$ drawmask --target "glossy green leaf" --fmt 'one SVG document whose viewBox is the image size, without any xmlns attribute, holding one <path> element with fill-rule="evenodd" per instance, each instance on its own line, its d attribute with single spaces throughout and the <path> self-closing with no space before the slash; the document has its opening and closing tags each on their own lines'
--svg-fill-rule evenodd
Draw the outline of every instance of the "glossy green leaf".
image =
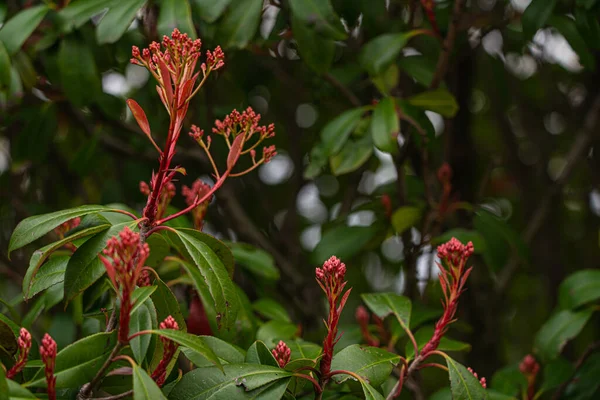
<svg viewBox="0 0 600 400">
<path fill-rule="evenodd" d="M 116 1 L 97 26 L 96 37 L 99 44 L 113 43 L 120 39 L 129 27 L 140 9 L 146 2 L 146 0 L 123 0 L 121 1 Z"/>
<path fill-rule="evenodd" d="M 168 243 L 162 235 L 150 235 L 146 240 L 150 248 L 150 254 L 145 263 L 145 266 L 155 267 L 159 266 L 166 256 L 169 255 L 170 247 Z"/>
<path fill-rule="evenodd" d="M 335 255 L 342 260 L 347 260 L 351 258 L 362 251 L 363 247 L 375 236 L 379 229 L 378 225 L 373 225 L 368 227 L 356 226 L 350 227 L 344 225 L 333 228 L 324 232 L 320 242 L 318 243 L 311 256 L 311 263 L 317 265 L 321 264 L 333 255 Z"/>
<path fill-rule="evenodd" d="M 392 225 L 396 233 L 399 234 L 416 225 L 420 221 L 422 213 L 421 209 L 417 207 L 409 206 L 403 206 L 396 210 L 392 215 Z"/>
<path fill-rule="evenodd" d="M 364 396 L 365 396 L 365 400 L 384 400 L 384 398 L 382 394 L 376 389 L 367 382 L 361 380 L 360 383 L 362 387 Z"/>
<path fill-rule="evenodd" d="M 569 386 L 568 395 L 568 400 L 586 400 L 595 398 L 600 388 L 600 380 L 598 380 L 598 376 L 600 376 L 600 354 L 596 353 L 587 358 L 581 367 L 575 377 L 573 384 Z"/>
<path fill-rule="evenodd" d="M 63 223 L 77 217 L 81 217 L 86 215 L 103 211 L 111 211 L 109 207 L 94 205 L 87 205 L 46 214 L 29 217 L 20 222 L 14 230 L 9 243 L 9 253 L 26 245 L 36 240 Z"/>
<path fill-rule="evenodd" d="M 570 379 L 575 371 L 573 364 L 565 359 L 560 357 L 544 365 L 543 372 L 543 380 L 539 391 L 545 391 L 554 389 L 559 387 L 561 384 Z"/>
<path fill-rule="evenodd" d="M 424 92 L 408 98 L 409 105 L 410 104 L 423 109 L 435 112 L 445 117 L 449 118 L 454 117 L 457 112 L 459 107 L 453 95 L 447 89 L 438 89 L 430 91 Z"/>
<path fill-rule="evenodd" d="M 158 321 L 164 321 L 169 316 L 173 317 L 181 330 L 186 330 L 186 323 L 181 311 L 178 300 L 170 289 L 162 280 L 156 279 L 154 282 L 156 289 L 151 295 L 151 299 L 155 307 Z"/>
<path fill-rule="evenodd" d="M 160 36 L 165 35 L 170 36 L 174 29 L 177 28 L 183 33 L 187 33 L 190 38 L 194 39 L 197 37 L 192 18 L 192 12 L 190 4 L 188 0 L 163 0 L 161 3 L 157 25 L 157 29 Z"/>
<path fill-rule="evenodd" d="M 143 287 L 139 287 L 135 289 L 131 297 L 132 301 L 133 301 L 134 305 L 131 310 L 131 313 L 135 312 L 138 308 L 142 306 L 147 299 L 157 290 L 157 286 L 145 286 Z"/>
<path fill-rule="evenodd" d="M 263 4 L 263 0 L 237 0 L 234 7 L 229 7 L 227 11 L 220 22 L 218 35 L 220 42 L 224 48 L 244 48 L 253 38 L 258 28 L 261 19 L 261 15 Z"/>
<path fill-rule="evenodd" d="M 106 272 L 104 265 L 97 256 L 105 249 L 108 240 L 117 235 L 127 226 L 134 230 L 137 224 L 134 220 L 132 222 L 115 225 L 106 230 L 95 235 L 78 248 L 70 259 L 65 272 L 64 289 L 65 299 L 70 300 L 89 287 L 95 282 Z"/>
<path fill-rule="evenodd" d="M 345 143 L 340 152 L 330 158 L 330 165 L 333 175 L 337 176 L 349 173 L 356 170 L 369 160 L 373 152 L 373 146 L 371 141 L 371 137 L 367 135 L 359 140 L 355 141 L 350 140 Z"/>
<path fill-rule="evenodd" d="M 159 330 L 150 330 L 149 333 L 155 334 L 169 339 L 202 355 L 220 369 L 223 369 L 217 356 L 209 346 L 207 345 L 202 337 L 183 332 L 170 329 L 161 329 Z"/>
<path fill-rule="evenodd" d="M 77 387 L 91 381 L 96 374 L 98 370 L 108 357 L 116 342 L 116 331 L 108 333 L 98 333 L 84 338 L 66 347 L 57 353 L 55 371 L 57 389 Z M 42 367 L 32 381 L 27 382 L 24 386 L 29 387 L 46 387 L 46 382 Z"/>
<path fill-rule="evenodd" d="M 406 33 L 395 33 L 383 34 L 373 39 L 364 45 L 359 56 L 359 61 L 369 74 L 373 76 L 377 76 L 386 70 L 396 59 L 411 37 L 415 36 L 415 31 Z"/>
<path fill-rule="evenodd" d="M 330 0 L 291 0 L 289 3 L 294 17 L 306 24 L 312 26 L 315 32 L 324 37 L 339 40 L 345 39 L 347 35 L 339 17 L 335 13 Z"/>
<path fill-rule="evenodd" d="M 141 368 L 137 365 L 132 365 L 133 385 L 133 400 L 168 400 L 165 396 L 154 380 Z"/>
<path fill-rule="evenodd" d="M 276 381 L 291 377 L 291 373 L 275 367 L 256 364 L 229 364 L 224 366 L 225 375 L 215 367 L 196 369 L 186 374 L 171 392 L 169 396 L 169 400 L 202 400 L 210 398 L 216 400 L 226 398 L 253 398 L 251 391 L 265 386 Z M 227 393 L 227 397 L 221 396 Z M 269 395 L 269 399 L 274 398 Z"/>
<path fill-rule="evenodd" d="M 481 384 L 468 369 L 448 356 L 445 356 L 446 359 L 452 395 L 453 400 L 484 400 L 488 399 L 487 391 L 483 388 Z"/>
<path fill-rule="evenodd" d="M 440 342 L 436 349 L 440 351 L 453 351 L 457 352 L 462 351 L 469 351 L 471 348 L 471 344 L 451 339 L 446 336 L 443 336 Z M 414 335 L 416 342 L 420 351 L 425 346 L 432 337 L 434 332 L 434 326 L 427 326 L 418 330 Z M 405 355 L 408 360 L 414 356 L 414 348 L 411 342 L 408 342 L 405 347 Z"/>
<path fill-rule="evenodd" d="M 31 288 L 35 283 L 38 270 L 42 267 L 44 262 L 50 254 L 64 245 L 78 239 L 83 238 L 108 230 L 110 226 L 108 223 L 101 223 L 101 224 L 84 229 L 74 233 L 60 240 L 35 251 L 30 259 L 30 263 L 23 281 L 23 293 L 25 301 L 33 296 L 30 293 Z"/>
<path fill-rule="evenodd" d="M 6 376 L 6 372 L 2 365 L 1 367 L 0 365 L 0 400 L 9 400 L 9 393 L 8 382 Z"/>
<path fill-rule="evenodd" d="M 395 153 L 399 149 L 395 135 L 397 135 L 399 131 L 399 123 L 398 116 L 396 112 L 396 105 L 394 99 L 389 97 L 386 97 L 379 102 L 375 108 L 371 120 L 370 129 L 373 142 L 379 150 L 390 153 Z"/>
<path fill-rule="evenodd" d="M 600 299 L 600 270 L 587 269 L 573 273 L 562 282 L 559 289 L 559 304 L 562 309 L 574 309 L 583 305 Z"/>
<path fill-rule="evenodd" d="M 11 380 L 7 380 L 8 392 L 10 400 L 18 400 L 35 399 L 39 399 L 34 395 L 28 390 L 16 382 Z"/>
<path fill-rule="evenodd" d="M 11 74 L 11 62 L 10 57 L 3 43 L 0 40 L 0 88 L 9 87 L 12 79 Z"/>
<path fill-rule="evenodd" d="M 410 300 L 406 297 L 392 293 L 372 293 L 370 294 L 362 294 L 361 297 L 369 309 L 380 318 L 384 318 L 392 313 L 405 331 L 410 326 L 410 322 L 412 305 Z"/>
<path fill-rule="evenodd" d="M 191 228 L 178 228 L 178 231 L 182 232 L 208 245 L 221 261 L 227 270 L 230 277 L 233 277 L 236 259 L 234 257 L 232 250 L 228 245 L 211 235 Z"/>
<path fill-rule="evenodd" d="M 340 151 L 359 122 L 365 111 L 362 107 L 346 111 L 327 123 L 321 132 L 321 138 L 323 146 L 323 149 L 326 155 L 334 155 Z"/>
<path fill-rule="evenodd" d="M 544 361 L 550 361 L 558 356 L 568 341 L 578 335 L 591 317 L 594 310 L 584 310 L 577 312 L 563 310 L 555 314 L 549 319 L 544 324 L 537 333 L 534 344 L 534 350 L 539 357 Z"/>
<path fill-rule="evenodd" d="M 139 298 L 136 304 L 140 304 L 135 311 L 132 311 L 130 318 L 129 330 L 131 335 L 141 331 L 152 330 L 152 322 L 149 308 Z M 145 358 L 150 344 L 150 335 L 140 335 L 130 340 L 130 346 L 135 359 L 139 365 L 141 364 Z"/>
<path fill-rule="evenodd" d="M 489 382 L 491 381 L 491 388 L 505 395 L 513 395 L 527 388 L 527 379 L 519 370 L 519 363 L 516 363 L 503 368 L 496 371 Z"/>
<path fill-rule="evenodd" d="M 246 355 L 245 351 L 232 344 L 213 336 L 199 336 L 203 341 L 205 345 L 211 349 L 221 362 L 223 364 L 236 364 L 243 363 Z M 212 362 L 208 360 L 205 356 L 189 348 L 185 348 L 181 350 L 191 362 L 192 361 L 197 367 L 203 367 L 212 366 Z"/>
<path fill-rule="evenodd" d="M 435 71 L 436 64 L 426 56 L 418 55 L 413 55 L 415 56 L 402 57 L 399 62 L 399 66 L 402 72 L 407 74 L 424 87 L 429 87 L 433 79 Z"/>
<path fill-rule="evenodd" d="M 5 23 L 3 25 L 0 29 L 0 40 L 4 45 L 7 51 L 10 55 L 17 53 L 23 44 L 29 37 L 37 27 L 49 10 L 48 5 L 40 5 L 24 9 L 18 13 Z"/>
<path fill-rule="evenodd" d="M 91 49 L 84 41 L 74 37 L 68 36 L 60 42 L 58 57 L 58 65 L 60 76 L 61 86 L 68 98 L 77 106 L 83 106 L 91 103 L 95 96 L 102 92 L 100 75 L 97 69 L 93 54 Z M 73 60 L 77 60 L 76 64 Z"/>
<path fill-rule="evenodd" d="M 260 298 L 252 304 L 253 309 L 258 313 L 264 317 L 268 319 L 279 321 L 288 322 L 292 322 L 290 317 L 286 309 L 278 302 L 272 299 L 268 298 Z"/>
<path fill-rule="evenodd" d="M 229 331 L 233 330 L 235 323 L 235 318 L 239 308 L 239 300 L 233 284 L 226 269 L 219 258 L 209 246 L 184 230 L 180 230 L 170 233 L 170 237 L 179 242 L 180 246 L 188 257 L 194 262 L 194 268 L 186 263 L 182 264 L 192 279 L 198 289 L 204 292 L 208 291 L 213 305 L 216 311 L 217 325 L 220 331 L 222 329 Z"/>
<path fill-rule="evenodd" d="M 551 15 L 558 0 L 532 0 L 528 7 L 524 10 L 521 20 L 523 26 L 524 38 L 527 40 L 533 37 L 538 30 L 544 27 Z"/>
<path fill-rule="evenodd" d="M 61 33 L 69 33 L 74 29 L 78 29 L 94 16 L 113 5 L 114 0 L 76 0 L 68 3 L 67 7 L 62 8 L 58 13 L 58 16 L 62 22 L 61 27 Z"/>
<path fill-rule="evenodd" d="M 344 348 L 334 355 L 331 366 L 332 370 L 346 370 L 356 373 L 372 385 L 376 387 L 385 382 L 390 375 L 394 367 L 400 360 L 400 356 L 379 348 L 356 344 Z M 341 383 L 350 378 L 350 375 L 340 374 L 333 377 L 336 382 Z"/>
<path fill-rule="evenodd" d="M 307 66 L 319 74 L 323 74 L 331 68 L 335 54 L 335 42 L 331 39 L 322 36 L 315 31 L 315 26 L 306 24 L 306 22 L 293 13 L 291 22 L 292 30 L 296 43 L 300 57 Z"/>
<path fill-rule="evenodd" d="M 270 280 L 277 280 L 281 277 L 279 271 L 276 266 L 273 258 L 270 254 L 263 250 L 246 243 L 234 242 L 236 243 L 229 243 L 234 259 L 242 266 L 254 275 L 258 277 Z"/>
<path fill-rule="evenodd" d="M 252 364 L 271 365 L 269 366 L 278 367 L 279 365 L 277 361 L 274 357 L 270 350 L 264 342 L 257 340 L 251 345 L 246 354 L 245 363 Z"/>
<path fill-rule="evenodd" d="M 273 347 L 281 340 L 285 340 L 292 339 L 297 336 L 298 331 L 298 327 L 291 323 L 279 321 L 269 321 L 261 326 L 256 333 L 256 339 L 262 341 L 269 347 Z"/>
<path fill-rule="evenodd" d="M 306 359 L 317 360 L 322 353 L 322 349 L 320 345 L 302 340 L 303 339 L 295 339 L 291 340 L 286 340 L 286 344 L 287 344 L 291 351 L 291 360 L 300 359 Z"/>
<path fill-rule="evenodd" d="M 56 284 L 64 281 L 64 277 L 67 265 L 69 261 L 70 257 L 61 255 L 59 256 L 50 257 L 48 261 L 42 266 L 36 275 L 31 286 L 30 287 L 28 293 L 29 298 L 30 298 Z"/>
<path fill-rule="evenodd" d="M 579 57 L 579 62 L 586 68 L 590 70 L 595 69 L 596 64 L 595 59 L 585 41 L 578 30 L 575 21 L 566 16 L 553 16 L 547 21 L 550 25 L 557 29 L 560 34 L 562 34 Z"/>
<path fill-rule="evenodd" d="M 192 0 L 192 7 L 195 13 L 201 18 L 207 22 L 211 23 L 218 19 L 223 13 L 227 7 L 231 2 L 231 0 Z"/>
</svg>

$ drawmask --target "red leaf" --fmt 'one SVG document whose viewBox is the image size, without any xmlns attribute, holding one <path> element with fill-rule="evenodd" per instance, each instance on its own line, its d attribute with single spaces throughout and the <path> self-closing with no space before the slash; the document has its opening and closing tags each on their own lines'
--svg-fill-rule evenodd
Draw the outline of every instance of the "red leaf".
<svg viewBox="0 0 600 400">
<path fill-rule="evenodd" d="M 244 140 L 244 134 L 239 134 L 234 140 L 229 153 L 227 160 L 227 167 L 230 171 L 235 165 L 241 153 Z"/>
<path fill-rule="evenodd" d="M 164 87 L 165 89 L 168 102 L 167 104 L 170 106 L 173 104 L 173 90 L 171 82 L 171 77 L 168 68 L 164 62 L 160 57 L 158 60 L 158 65 L 160 69 L 160 73 L 163 80 Z"/>
<path fill-rule="evenodd" d="M 151 132 L 148 120 L 144 111 L 135 100 L 129 98 L 126 102 L 142 131 L 149 137 L 151 137 Z"/>
</svg>

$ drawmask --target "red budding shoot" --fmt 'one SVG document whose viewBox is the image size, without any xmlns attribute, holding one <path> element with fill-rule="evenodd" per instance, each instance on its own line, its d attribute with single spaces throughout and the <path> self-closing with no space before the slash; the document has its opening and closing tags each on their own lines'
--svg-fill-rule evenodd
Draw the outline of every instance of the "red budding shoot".
<svg viewBox="0 0 600 400">
<path fill-rule="evenodd" d="M 278 345 L 272 350 L 272 353 L 277 362 L 280 368 L 284 368 L 290 360 L 291 356 L 291 350 L 284 341 L 279 341 Z"/>
<path fill-rule="evenodd" d="M 161 360 L 152 374 L 152 377 L 160 388 L 163 385 L 167 376 L 167 368 L 177 349 L 178 345 L 172 341 L 166 338 L 161 336 L 160 339 L 163 345 L 163 355 Z M 166 329 L 179 330 L 179 327 L 176 321 L 169 315 L 159 326 L 160 329 Z"/>
<path fill-rule="evenodd" d="M 32 342 L 31 334 L 24 328 L 21 328 L 19 336 L 17 340 L 18 348 L 18 352 L 17 361 L 12 367 L 6 374 L 7 379 L 11 379 L 15 376 L 22 371 L 27 361 Z"/>
<path fill-rule="evenodd" d="M 44 366 L 45 377 L 47 382 L 47 391 L 49 400 L 56 400 L 56 378 L 54 375 L 55 363 L 57 352 L 57 346 L 55 341 L 46 333 L 44 336 L 39 350 Z"/>
</svg>

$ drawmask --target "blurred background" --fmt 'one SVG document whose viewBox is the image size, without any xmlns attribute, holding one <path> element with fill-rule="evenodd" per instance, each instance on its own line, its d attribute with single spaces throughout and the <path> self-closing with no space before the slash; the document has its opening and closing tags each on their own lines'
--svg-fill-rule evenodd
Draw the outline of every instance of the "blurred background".
<svg viewBox="0 0 600 400">
<path fill-rule="evenodd" d="M 134 121 L 124 101 L 133 97 L 146 111 L 156 141 L 164 140 L 169 121 L 146 69 L 130 64 L 132 44 L 142 48 L 176 28 L 202 40 L 204 49 L 224 48 L 226 67 L 214 74 L 192 103 L 174 162 L 188 171 L 179 181 L 173 209 L 185 207 L 181 186 L 199 178 L 211 183 L 210 169 L 199 147 L 186 134 L 193 122 L 209 133 L 215 119 L 250 106 L 262 115 L 262 122 L 275 124 L 278 156 L 255 172 L 226 182 L 209 208 L 204 231 L 226 241 L 246 243 L 263 253 L 238 245 L 236 280 L 252 300 L 267 295 L 284 305 L 309 339 L 318 340 L 324 307 L 313 269 L 334 253 L 346 262 L 353 292 L 345 313 L 344 343 L 361 340 L 353 316 L 362 292 L 389 291 L 409 295 L 423 312 L 440 310 L 435 247 L 453 236 L 475 244 L 474 269 L 459 308 L 459 319 L 450 332 L 472 346 L 464 361 L 488 378 L 501 369 L 514 370 L 524 355 L 535 351 L 536 334 L 559 304 L 560 283 L 573 271 L 600 268 L 600 24 L 600 0 L 456 0 L 373 0 L 148 0 L 86 0 L 60 1 L 6 0 L 0 6 L 0 296 L 25 315 L 32 307 L 19 301 L 21 282 L 35 245 L 7 255 L 8 240 L 16 224 L 25 217 L 83 204 L 121 204 L 139 213 L 146 202 L 138 187 L 158 166 L 156 153 Z M 600 333 L 600 320 L 595 315 L 563 352 L 564 359 L 574 359 Z M 48 305 L 38 323 L 51 330 L 68 329 L 73 324 L 62 308 Z M 392 101 L 391 120 L 379 103 Z M 224 163 L 225 151 L 216 155 Z"/>
</svg>

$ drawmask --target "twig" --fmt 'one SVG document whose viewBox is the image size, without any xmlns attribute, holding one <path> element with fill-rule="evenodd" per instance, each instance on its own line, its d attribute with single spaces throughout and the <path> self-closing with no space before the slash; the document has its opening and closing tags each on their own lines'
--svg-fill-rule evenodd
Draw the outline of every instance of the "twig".
<svg viewBox="0 0 600 400">
<path fill-rule="evenodd" d="M 555 197 L 562 189 L 569 179 L 579 161 L 585 157 L 589 150 L 590 146 L 595 138 L 600 135 L 600 130 L 598 126 L 600 114 L 600 93 L 598 93 L 584 120 L 581 132 L 579 133 L 565 158 L 565 165 L 560 174 L 553 184 L 549 187 L 541 198 L 540 203 L 531 217 L 523 233 L 523 240 L 529 245 L 542 226 L 550 210 L 551 204 Z M 508 287 L 519 266 L 519 259 L 513 256 L 508 263 L 503 269 L 497 280 L 497 291 L 502 294 Z"/>
<path fill-rule="evenodd" d="M 95 387 L 100 381 L 103 378 L 106 371 L 109 368 L 113 361 L 113 358 L 118 354 L 122 347 L 122 343 L 118 342 L 117 343 L 104 363 L 100 369 L 91 381 L 83 386 L 77 397 L 78 400 L 89 399 Z"/>
<path fill-rule="evenodd" d="M 443 43 L 442 52 L 438 60 L 434 76 L 430 85 L 430 89 L 434 89 L 438 88 L 445 76 L 447 71 L 450 57 L 458 31 L 458 25 L 465 0 L 455 0 L 452 19 L 450 23 L 447 35 Z"/>
<path fill-rule="evenodd" d="M 552 400 L 559 400 L 569 384 L 573 382 L 576 378 L 576 374 L 581 367 L 582 367 L 584 363 L 591 354 L 600 348 L 600 341 L 596 341 L 588 346 L 584 352 L 575 364 L 573 373 L 571 377 L 566 381 L 561 384 L 553 395 Z"/>
</svg>

